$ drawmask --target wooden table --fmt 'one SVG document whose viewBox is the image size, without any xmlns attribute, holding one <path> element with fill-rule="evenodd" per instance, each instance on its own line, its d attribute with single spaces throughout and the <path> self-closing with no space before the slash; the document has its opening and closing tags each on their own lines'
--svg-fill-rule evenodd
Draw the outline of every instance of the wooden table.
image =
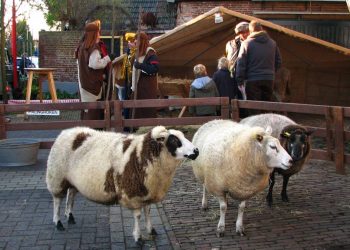
<svg viewBox="0 0 350 250">
<path fill-rule="evenodd" d="M 26 104 L 30 104 L 30 98 L 31 94 L 32 84 L 34 74 L 38 74 L 39 76 L 39 94 L 40 102 L 42 102 L 42 79 L 43 77 L 47 77 L 48 81 L 48 86 L 52 101 L 53 102 L 57 102 L 57 97 L 55 85 L 53 75 L 53 71 L 57 70 L 54 68 L 25 68 L 28 74 L 27 88 L 26 93 Z"/>
</svg>

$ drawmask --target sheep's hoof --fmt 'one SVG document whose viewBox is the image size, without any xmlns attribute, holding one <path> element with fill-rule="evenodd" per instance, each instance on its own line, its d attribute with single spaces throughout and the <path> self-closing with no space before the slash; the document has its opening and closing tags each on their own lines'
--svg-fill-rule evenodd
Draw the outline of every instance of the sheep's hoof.
<svg viewBox="0 0 350 250">
<path fill-rule="evenodd" d="M 150 233 L 150 235 L 158 235 L 157 231 L 153 228 L 152 229 Z"/>
<path fill-rule="evenodd" d="M 286 195 L 282 195 L 282 201 L 287 202 L 289 202 L 288 196 Z"/>
<path fill-rule="evenodd" d="M 247 236 L 246 235 L 244 231 L 236 231 L 237 235 L 243 236 Z"/>
<path fill-rule="evenodd" d="M 225 233 L 225 227 L 223 226 L 219 226 L 217 229 L 216 236 L 219 237 L 223 237 Z"/>
<path fill-rule="evenodd" d="M 269 207 L 273 207 L 272 206 L 273 201 L 272 196 L 268 196 L 270 195 L 266 196 L 266 201 Z"/>
<path fill-rule="evenodd" d="M 218 238 L 224 237 L 225 233 L 224 231 L 218 231 L 217 230 L 216 235 Z"/>
<path fill-rule="evenodd" d="M 201 209 L 203 211 L 208 211 L 208 206 L 202 206 Z"/>
<path fill-rule="evenodd" d="M 62 223 L 60 222 L 62 221 L 58 221 L 56 225 L 56 229 L 59 231 L 64 231 L 65 229 Z"/>
<path fill-rule="evenodd" d="M 141 247 L 144 245 L 145 241 L 140 237 L 141 238 L 137 238 L 139 239 L 135 242 L 136 244 L 137 245 Z"/>
<path fill-rule="evenodd" d="M 73 225 L 71 224 L 76 224 L 75 220 L 72 214 L 73 213 L 69 213 L 68 224 Z"/>
</svg>

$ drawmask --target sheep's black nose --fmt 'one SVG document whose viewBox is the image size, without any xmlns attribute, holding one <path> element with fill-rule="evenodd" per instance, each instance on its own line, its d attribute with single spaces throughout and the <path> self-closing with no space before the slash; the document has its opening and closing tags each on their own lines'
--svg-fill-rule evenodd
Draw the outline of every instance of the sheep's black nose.
<svg viewBox="0 0 350 250">
<path fill-rule="evenodd" d="M 290 161 L 289 159 L 289 163 L 291 166 L 294 162 L 294 160 L 292 158 Z"/>
<path fill-rule="evenodd" d="M 196 147 L 193 152 L 193 154 L 189 155 L 188 156 L 189 159 L 194 160 L 198 157 L 199 153 L 199 151 Z"/>
</svg>

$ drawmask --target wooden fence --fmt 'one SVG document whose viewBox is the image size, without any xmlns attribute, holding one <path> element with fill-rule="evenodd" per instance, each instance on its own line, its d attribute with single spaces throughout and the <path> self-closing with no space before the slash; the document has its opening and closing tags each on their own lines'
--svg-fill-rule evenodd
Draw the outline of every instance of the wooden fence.
<svg viewBox="0 0 350 250">
<path fill-rule="evenodd" d="M 256 109 L 274 112 L 287 112 L 322 115 L 326 122 L 326 127 L 308 127 L 315 131 L 312 135 L 326 138 L 326 149 L 312 149 L 310 158 L 331 161 L 335 162 L 337 173 L 345 174 L 345 163 L 350 163 L 350 154 L 345 154 L 345 142 L 350 139 L 350 131 L 345 131 L 344 126 L 344 119 L 350 117 L 350 107 L 345 107 L 288 103 L 283 103 L 252 101 L 233 100 L 231 104 L 231 113 L 229 99 L 221 96 L 216 98 L 202 98 L 192 99 L 188 98 L 174 99 L 136 100 L 105 102 L 77 103 L 24 104 L 12 105 L 0 104 L 0 139 L 6 139 L 8 131 L 29 130 L 52 130 L 63 129 L 78 126 L 87 126 L 95 128 L 103 128 L 107 130 L 122 131 L 124 127 L 135 127 L 160 125 L 169 126 L 192 125 L 199 125 L 214 119 L 232 119 L 239 122 L 239 108 L 252 109 Z M 187 117 L 176 118 L 166 117 L 162 118 L 134 119 L 124 119 L 122 113 L 123 109 L 128 109 L 146 107 L 166 108 L 172 106 L 199 106 L 202 105 L 216 105 L 220 106 L 221 116 Z M 30 122 L 18 123 L 6 122 L 6 115 L 13 113 L 22 113 L 28 111 L 71 110 L 83 110 L 86 109 L 103 109 L 105 113 L 105 120 L 67 120 L 36 122 Z M 43 148 L 51 148 L 53 141 L 42 141 L 40 147 Z"/>
</svg>

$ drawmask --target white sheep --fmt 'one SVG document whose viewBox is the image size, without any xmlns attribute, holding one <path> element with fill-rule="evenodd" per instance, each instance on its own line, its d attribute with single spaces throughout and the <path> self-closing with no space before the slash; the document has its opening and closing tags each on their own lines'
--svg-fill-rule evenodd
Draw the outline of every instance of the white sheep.
<svg viewBox="0 0 350 250">
<path fill-rule="evenodd" d="M 191 142 L 186 139 L 181 131 L 175 130 L 168 130 L 161 126 L 157 126 L 147 133 L 140 135 L 126 134 L 98 131 L 84 127 L 80 127 L 64 130 L 57 138 L 48 156 L 46 179 L 47 187 L 53 197 L 54 206 L 53 211 L 53 220 L 58 230 L 65 230 L 60 220 L 60 202 L 67 192 L 67 200 L 65 214 L 68 218 L 68 224 L 76 224 L 72 212 L 74 195 L 78 192 L 90 200 L 104 204 L 119 204 L 133 210 L 135 220 L 133 234 L 136 244 L 144 244 L 141 236 L 139 222 L 142 208 L 144 208 L 147 233 L 152 234 L 157 234 L 150 221 L 150 204 L 161 201 L 170 187 L 176 168 L 184 158 L 195 159 L 198 155 L 198 151 Z"/>
<path fill-rule="evenodd" d="M 217 228 L 217 235 L 220 237 L 224 235 L 225 227 L 225 215 L 227 207 L 227 195 L 240 201 L 236 226 L 236 232 L 244 236 L 243 215 L 246 201 L 267 186 L 270 173 L 272 172 L 273 168 L 279 168 L 288 169 L 291 164 L 292 159 L 283 148 L 277 139 L 268 134 L 265 130 L 259 127 L 251 127 L 239 124 L 229 120 L 215 120 L 207 123 L 200 127 L 194 136 L 192 143 L 200 150 L 200 155 L 192 163 L 193 170 L 197 179 L 203 186 L 203 191 L 202 208 L 207 210 L 207 199 L 206 190 L 218 198 L 220 206 L 220 219 Z"/>
<path fill-rule="evenodd" d="M 275 182 L 275 171 L 283 176 L 283 185 L 281 195 L 283 201 L 288 202 L 289 200 L 287 193 L 287 187 L 289 179 L 291 176 L 301 171 L 307 160 L 311 150 L 310 136 L 313 132 L 306 129 L 306 128 L 296 123 L 288 117 L 278 114 L 268 113 L 248 117 L 240 121 L 241 124 L 245 124 L 251 126 L 259 126 L 263 128 L 272 127 L 272 136 L 279 138 L 281 144 L 288 153 L 289 153 L 293 160 L 293 164 L 288 170 L 278 169 L 274 169 L 270 176 L 269 189 L 266 199 L 269 206 L 271 207 L 273 202 L 272 192 Z"/>
</svg>

